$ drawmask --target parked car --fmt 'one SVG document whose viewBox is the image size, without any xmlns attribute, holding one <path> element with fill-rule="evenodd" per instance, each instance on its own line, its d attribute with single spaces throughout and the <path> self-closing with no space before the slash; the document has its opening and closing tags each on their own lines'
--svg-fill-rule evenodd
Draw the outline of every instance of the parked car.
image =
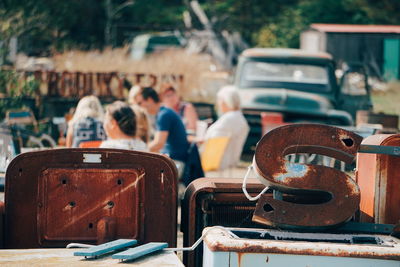
<svg viewBox="0 0 400 267">
<path fill-rule="evenodd" d="M 181 48 L 185 45 L 185 40 L 180 34 L 173 32 L 159 32 L 161 33 L 147 34 L 142 34 L 138 35 L 133 39 L 130 50 L 130 56 L 132 59 L 139 60 L 143 58 L 148 54 L 156 52 L 160 52 L 166 50 L 166 49 Z"/>
<path fill-rule="evenodd" d="M 313 53 L 297 49 L 265 48 L 252 48 L 243 51 L 238 61 L 238 66 L 235 73 L 234 84 L 240 95 L 244 114 L 251 128 L 249 136 L 245 145 L 245 151 L 254 147 L 262 135 L 261 112 L 278 112 L 282 115 L 284 123 L 309 122 L 347 126 L 353 125 L 355 116 L 357 110 L 370 110 L 372 107 L 367 79 L 363 79 L 362 92 L 353 90 L 354 85 L 348 79 L 348 73 L 352 72 L 351 67 L 342 75 L 340 84 L 335 74 L 335 64 L 331 56 L 325 52 Z"/>
</svg>

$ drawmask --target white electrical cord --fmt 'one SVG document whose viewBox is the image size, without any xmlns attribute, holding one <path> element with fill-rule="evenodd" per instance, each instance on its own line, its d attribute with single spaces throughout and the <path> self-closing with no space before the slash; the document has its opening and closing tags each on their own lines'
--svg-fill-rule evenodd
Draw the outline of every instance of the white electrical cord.
<svg viewBox="0 0 400 267">
<path fill-rule="evenodd" d="M 202 235 L 191 247 L 175 248 L 166 248 L 162 250 L 171 251 L 192 251 L 196 249 L 196 248 L 210 231 L 216 228 L 222 230 L 230 235 L 235 238 L 239 238 L 239 237 L 226 228 L 221 226 L 213 226 L 208 229 Z"/>
<path fill-rule="evenodd" d="M 254 163 L 248 167 L 248 170 L 243 180 L 242 186 L 242 190 L 245 195 L 249 201 L 254 201 L 258 200 L 261 196 L 263 194 L 269 189 L 269 186 L 266 186 L 257 196 L 253 197 L 251 197 L 247 191 L 246 186 L 248 177 L 250 173 L 254 168 L 253 165 Z M 257 172 L 253 172 L 257 175 L 257 178 L 261 181 L 260 177 Z"/>
<path fill-rule="evenodd" d="M 191 247 L 175 248 L 165 248 L 162 250 L 171 251 L 192 251 L 196 249 L 196 248 L 210 231 L 217 228 L 218 229 L 220 229 L 227 233 L 231 236 L 235 238 L 239 238 L 239 237 L 226 228 L 221 226 L 213 226 L 208 229 L 202 235 Z M 69 243 L 66 248 L 89 248 L 94 246 L 95 245 L 91 245 L 79 243 Z"/>
</svg>

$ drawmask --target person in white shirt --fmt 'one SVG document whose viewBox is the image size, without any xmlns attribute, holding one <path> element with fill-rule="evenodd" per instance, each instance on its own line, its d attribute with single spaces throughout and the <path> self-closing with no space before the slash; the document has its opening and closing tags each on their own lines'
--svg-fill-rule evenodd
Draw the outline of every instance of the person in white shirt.
<svg viewBox="0 0 400 267">
<path fill-rule="evenodd" d="M 219 90 L 217 97 L 217 107 L 222 114 L 221 117 L 208 128 L 205 135 L 205 140 L 215 137 L 226 136 L 230 138 L 223 157 L 220 168 L 221 170 L 232 167 L 235 167 L 239 161 L 245 141 L 249 132 L 249 126 L 240 109 L 240 98 L 236 89 L 232 86 L 226 86 Z"/>
<path fill-rule="evenodd" d="M 148 151 L 147 145 L 136 135 L 137 126 L 136 125 L 136 117 L 134 112 L 131 107 L 127 104 L 121 101 L 117 101 L 106 107 L 106 113 L 103 126 L 105 131 L 107 135 L 107 140 L 102 142 L 100 146 L 102 148 L 112 148 L 143 151 Z"/>
</svg>

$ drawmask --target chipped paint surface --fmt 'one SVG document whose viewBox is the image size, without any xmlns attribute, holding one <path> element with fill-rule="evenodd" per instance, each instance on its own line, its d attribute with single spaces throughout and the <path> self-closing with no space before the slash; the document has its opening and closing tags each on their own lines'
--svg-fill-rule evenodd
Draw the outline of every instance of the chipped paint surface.
<svg viewBox="0 0 400 267">
<path fill-rule="evenodd" d="M 294 226 L 299 227 L 324 227 L 333 226 L 347 221 L 355 212 L 358 208 L 360 197 L 359 188 L 352 178 L 345 173 L 331 167 L 301 163 L 292 163 L 287 161 L 285 156 L 289 154 L 307 153 L 328 156 L 348 163 L 353 161 L 363 138 L 352 132 L 332 126 L 312 124 L 290 124 L 272 130 L 262 137 L 257 145 L 253 163 L 254 168 L 260 181 L 274 189 L 289 194 L 310 194 L 315 200 L 306 200 L 310 203 L 296 202 L 288 202 L 263 196 L 259 200 L 252 220 L 260 223 L 280 227 Z"/>
<path fill-rule="evenodd" d="M 286 254 L 305 255 L 322 256 L 345 257 L 363 258 L 372 259 L 383 259 L 396 261 L 400 261 L 400 240 L 394 237 L 381 235 L 351 235 L 329 234 L 292 233 L 282 233 L 284 239 L 285 234 L 288 240 L 280 240 L 282 237 L 280 231 L 276 230 L 246 229 L 242 229 L 244 230 L 269 234 L 280 237 L 275 240 L 237 238 L 224 234 L 222 230 L 216 228 L 211 230 L 209 234 L 205 237 L 204 242 L 208 249 L 215 252 L 224 252 L 224 251 L 244 253 L 271 253 Z M 365 244 L 345 244 L 338 241 L 358 237 L 371 237 L 379 240 L 383 243 L 377 245 Z M 234 228 L 230 230 L 243 230 L 239 228 Z M 304 239 L 296 242 L 295 238 Z M 316 239 L 311 240 L 310 236 Z M 310 241 L 303 241 L 308 238 Z M 206 227 L 204 231 L 209 230 Z"/>
<path fill-rule="evenodd" d="M 274 180 L 285 183 L 287 179 L 294 178 L 302 178 L 307 174 L 309 167 L 303 164 L 299 164 L 287 162 L 285 162 L 285 168 L 286 172 L 278 175 L 274 175 Z"/>
<path fill-rule="evenodd" d="M 156 240 L 167 242 L 172 246 L 176 246 L 177 217 L 177 170 L 175 164 L 168 158 L 158 154 L 134 151 L 113 149 L 91 148 L 93 149 L 58 149 L 26 153 L 17 156 L 10 164 L 6 174 L 8 181 L 5 190 L 5 221 L 4 228 L 5 236 L 4 247 L 13 248 L 64 247 L 70 242 L 79 242 L 95 244 L 106 239 L 137 238 L 140 243 Z M 89 163 L 83 161 L 83 154 L 92 154 L 101 155 L 101 162 Z M 157 177 L 163 176 L 163 183 Z"/>
<path fill-rule="evenodd" d="M 99 233 L 99 229 L 96 226 L 97 222 L 103 218 L 111 217 L 121 222 L 130 220 L 130 224 L 118 224 L 118 233 L 123 236 L 130 236 L 134 238 L 138 237 L 139 223 L 139 199 L 142 194 L 143 186 L 137 187 L 139 180 L 145 175 L 136 170 L 128 169 L 104 170 L 100 172 L 96 169 L 69 169 L 61 168 L 59 169 L 47 169 L 48 174 L 41 176 L 39 183 L 39 189 L 40 201 L 46 208 L 38 209 L 38 217 L 39 221 L 38 234 L 42 241 L 56 239 L 73 240 L 78 236 L 85 240 L 97 240 L 99 235 L 111 235 L 106 233 Z M 64 203 L 69 203 L 69 209 L 65 210 L 61 209 Z M 63 177 L 61 181 L 59 177 Z"/>
</svg>

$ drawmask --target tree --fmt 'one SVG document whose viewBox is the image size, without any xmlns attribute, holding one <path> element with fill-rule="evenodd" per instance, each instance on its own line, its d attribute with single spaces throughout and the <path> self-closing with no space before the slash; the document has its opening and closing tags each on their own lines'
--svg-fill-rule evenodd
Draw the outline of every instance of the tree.
<svg viewBox="0 0 400 267">
<path fill-rule="evenodd" d="M 113 21 L 116 16 L 121 10 L 134 4 L 134 0 L 129 0 L 117 5 L 113 5 L 112 0 L 105 0 L 105 12 L 106 16 L 105 31 L 104 35 L 105 45 L 108 46 L 111 44 L 111 30 Z"/>
<path fill-rule="evenodd" d="M 187 4 L 190 0 L 87 0 L 83 1 L 77 0 L 62 1 L 56 0 L 26 0 L 22 1 L 8 0 L 0 0 L 0 39 L 9 38 L 9 33 L 14 32 L 20 39 L 21 50 L 40 55 L 44 51 L 60 50 L 74 48 L 88 49 L 101 48 L 112 43 L 119 45 L 141 31 L 158 31 L 183 28 L 182 14 L 187 8 Z M 255 0 L 242 1 L 234 0 L 204 0 L 199 1 L 217 32 L 225 30 L 232 32 L 239 32 L 250 45 L 287 46 L 294 47 L 298 46 L 299 33 L 311 23 L 385 24 L 400 24 L 400 1 L 394 0 L 384 0 L 380 1 L 368 0 L 283 0 L 277 1 Z M 125 33 L 117 35 L 121 38 L 117 43 L 111 33 L 116 30 Z M 194 23 L 196 27 L 201 27 L 200 23 Z"/>
</svg>

